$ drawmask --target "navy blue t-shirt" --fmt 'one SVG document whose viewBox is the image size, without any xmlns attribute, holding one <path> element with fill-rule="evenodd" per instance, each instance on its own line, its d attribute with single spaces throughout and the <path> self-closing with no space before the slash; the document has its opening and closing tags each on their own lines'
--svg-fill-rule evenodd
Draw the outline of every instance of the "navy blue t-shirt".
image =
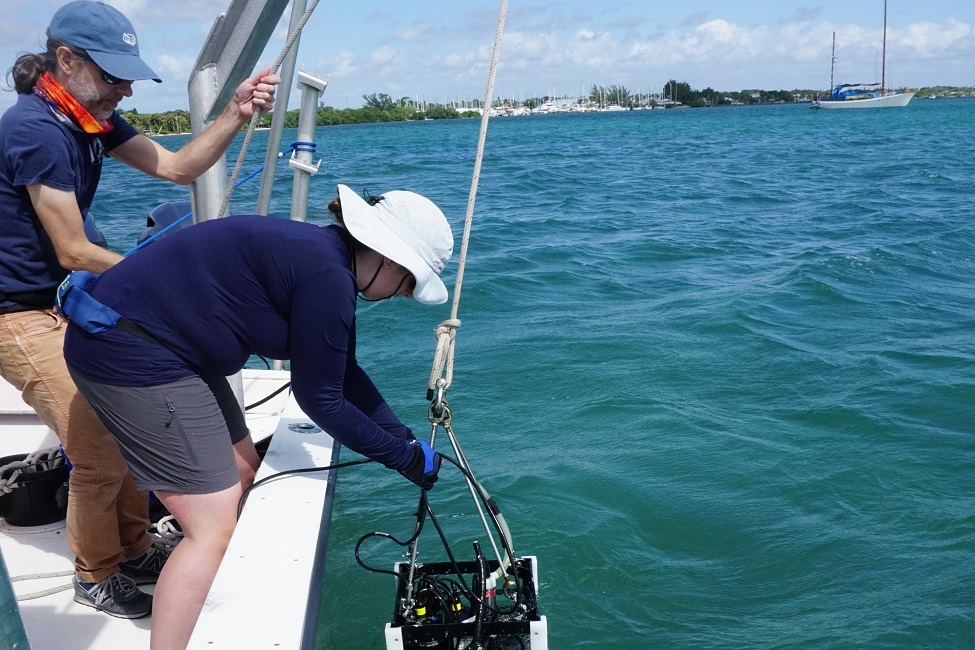
<svg viewBox="0 0 975 650">
<path fill-rule="evenodd" d="M 59 263 L 53 246 L 36 215 L 26 189 L 28 185 L 39 184 L 75 193 L 82 215 L 86 217 L 98 185 L 105 154 L 138 134 L 136 130 L 114 112 L 110 118 L 115 128 L 104 134 L 87 134 L 33 93 L 18 96 L 17 103 L 6 111 L 0 119 L 0 293 L 44 292 L 53 291 L 68 273 Z M 13 302 L 0 300 L 0 308 L 10 306 Z"/>
<path fill-rule="evenodd" d="M 71 368 L 98 382 L 123 386 L 156 386 L 195 374 L 226 376 L 239 372 L 252 354 L 290 360 L 292 391 L 304 412 L 342 444 L 393 469 L 406 469 L 414 454 L 407 444 L 413 433 L 398 420 L 355 358 L 355 312 L 357 292 L 349 247 L 342 229 L 262 216 L 235 216 L 204 222 L 164 236 L 103 273 L 89 290 L 94 297 L 142 327 L 168 347 L 159 346 L 116 328 L 93 336 L 72 325 L 65 339 L 65 356 Z"/>
</svg>

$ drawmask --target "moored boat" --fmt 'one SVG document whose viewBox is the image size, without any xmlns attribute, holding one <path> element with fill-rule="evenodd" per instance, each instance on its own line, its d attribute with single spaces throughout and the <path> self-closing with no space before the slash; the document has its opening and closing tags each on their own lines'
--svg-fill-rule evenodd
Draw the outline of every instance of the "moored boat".
<svg viewBox="0 0 975 650">
<path fill-rule="evenodd" d="M 879 84 L 844 84 L 835 87 L 828 96 L 813 102 L 810 107 L 816 109 L 849 109 L 895 107 L 905 107 L 915 95 L 914 91 L 884 93 L 883 91 L 875 91 L 869 90 L 871 86 L 879 86 Z"/>
<path fill-rule="evenodd" d="M 813 109 L 848 109 L 902 107 L 906 106 L 914 96 L 916 92 L 907 90 L 902 91 L 888 90 L 886 86 L 886 58 L 887 4 L 885 0 L 884 5 L 882 66 L 881 81 L 877 83 L 860 83 L 833 85 L 833 70 L 836 62 L 835 51 L 835 31 L 832 43 L 830 93 L 824 97 L 815 99 L 809 107 Z"/>
</svg>

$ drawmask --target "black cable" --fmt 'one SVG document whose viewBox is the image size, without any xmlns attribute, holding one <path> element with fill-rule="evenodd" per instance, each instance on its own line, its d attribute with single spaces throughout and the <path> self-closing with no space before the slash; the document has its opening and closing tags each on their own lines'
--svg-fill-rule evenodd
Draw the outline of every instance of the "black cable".
<svg viewBox="0 0 975 650">
<path fill-rule="evenodd" d="M 257 407 L 265 403 L 287 389 L 291 386 L 291 382 L 289 381 L 265 397 L 254 403 L 247 406 L 245 406 L 244 410 L 247 411 Z"/>
<path fill-rule="evenodd" d="M 513 613 L 518 607 L 518 599 L 513 597 L 511 609 L 501 610 L 482 601 L 467 584 L 457 561 L 428 501 L 426 491 L 422 491 L 418 510 L 415 514 L 417 531 L 407 541 L 400 541 L 390 534 L 382 532 L 373 532 L 365 534 L 357 541 L 354 552 L 357 563 L 369 572 L 392 575 L 400 582 L 405 578 L 394 571 L 369 566 L 361 558 L 360 550 L 363 543 L 371 537 L 382 537 L 391 540 L 398 545 L 406 547 L 413 543 L 422 531 L 425 519 L 428 515 L 436 530 L 456 576 L 460 583 L 462 592 L 471 603 L 477 603 L 498 615 L 507 615 Z M 468 470 L 451 457 L 440 454 L 442 458 L 457 467 L 471 483 L 477 487 L 475 491 L 490 515 L 503 547 L 512 563 L 511 572 L 515 581 L 515 596 L 521 595 L 521 587 L 516 558 L 508 543 L 497 516 L 498 509 L 494 502 L 486 498 L 480 485 Z M 503 590 L 507 597 L 507 591 Z"/>
<path fill-rule="evenodd" d="M 468 587 L 463 577 L 463 573 L 449 548 L 449 544 L 432 511 L 428 503 L 427 510 L 432 522 L 438 532 L 455 574 L 460 582 L 462 590 L 468 598 L 471 603 L 476 603 L 484 609 L 492 612 L 497 615 L 506 615 L 511 614 L 517 609 L 518 603 L 518 599 L 511 599 L 513 604 L 510 610 L 501 610 L 487 603 L 478 595 L 474 593 L 474 589 Z M 515 573 L 518 569 L 512 556 L 512 564 Z M 516 595 L 520 594 L 520 584 L 516 590 Z M 499 536 L 503 536 L 499 529 Z"/>
<path fill-rule="evenodd" d="M 515 598 L 511 598 L 505 589 L 505 596 L 512 600 L 512 607 L 508 610 L 501 610 L 484 602 L 468 587 L 448 541 L 428 501 L 426 491 L 421 491 L 421 498 L 416 514 L 416 530 L 408 540 L 402 541 L 390 534 L 378 531 L 365 534 L 357 541 L 354 552 L 357 563 L 366 570 L 371 572 L 391 575 L 402 581 L 404 577 L 394 571 L 370 567 L 361 558 L 360 549 L 365 540 L 371 537 L 382 537 L 390 540 L 400 546 L 406 547 L 413 543 L 422 533 L 425 519 L 428 515 L 436 530 L 460 585 L 461 592 L 467 596 L 471 603 L 476 603 L 498 615 L 507 615 L 516 611 L 521 590 L 517 561 L 497 517 L 499 510 L 493 500 L 486 497 L 483 489 L 470 472 L 452 457 L 440 454 L 441 458 L 453 464 L 477 488 L 475 491 L 488 512 L 506 554 L 512 560 L 511 573 L 515 582 Z M 239 498 L 236 518 L 240 517 L 246 498 L 253 489 L 269 481 L 286 476 L 332 470 L 375 462 L 369 458 L 321 467 L 312 467 L 287 470 L 271 475 L 253 483 Z M 288 386 L 286 385 L 252 406 L 257 406 L 278 394 Z"/>
<path fill-rule="evenodd" d="M 500 523 L 497 519 L 497 513 L 500 512 L 493 500 L 486 498 L 483 488 L 465 467 L 461 466 L 455 459 L 441 454 L 442 458 L 454 464 L 477 489 L 475 490 L 491 517 L 491 519 L 505 552 L 511 561 L 511 574 L 514 578 L 516 595 L 521 593 L 521 586 L 518 571 L 517 561 L 505 535 Z M 501 612 L 491 607 L 494 613 L 507 614 L 514 610 Z M 455 572 L 459 570 L 455 563 Z"/>
<path fill-rule="evenodd" d="M 394 571 L 376 568 L 368 566 L 361 558 L 360 551 L 361 546 L 365 540 L 371 537 L 381 537 L 389 539 L 399 546 L 406 547 L 413 543 L 419 536 L 422 531 L 425 518 L 425 511 L 424 507 L 427 503 L 426 491 L 422 491 L 421 494 L 420 506 L 415 514 L 416 520 L 416 529 L 413 535 L 407 541 L 401 541 L 390 534 L 378 531 L 365 534 L 356 542 L 354 553 L 355 558 L 358 564 L 368 571 L 378 573 L 391 575 L 395 577 L 399 580 L 402 577 Z"/>
<path fill-rule="evenodd" d="M 288 475 L 292 475 L 325 471 L 376 462 L 371 459 L 362 459 L 321 467 L 313 467 L 292 469 L 273 474 L 253 483 L 248 489 L 243 492 L 238 502 L 237 515 L 237 519 L 239 520 L 246 498 L 253 489 L 271 480 Z"/>
<path fill-rule="evenodd" d="M 472 633 L 472 646 L 478 650 L 486 650 L 486 633 L 484 629 L 487 607 L 487 578 L 489 574 L 489 567 L 486 559 L 482 554 L 479 543 L 475 541 L 474 546 L 477 569 L 474 584 L 478 592 L 479 605 L 475 610 L 474 625 Z"/>
</svg>

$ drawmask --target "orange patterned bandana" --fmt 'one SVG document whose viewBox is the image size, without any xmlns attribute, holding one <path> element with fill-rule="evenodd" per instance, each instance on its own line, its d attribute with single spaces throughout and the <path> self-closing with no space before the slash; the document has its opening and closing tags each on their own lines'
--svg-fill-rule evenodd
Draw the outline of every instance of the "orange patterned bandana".
<svg viewBox="0 0 975 650">
<path fill-rule="evenodd" d="M 49 72 L 44 72 L 38 80 L 34 88 L 34 93 L 46 100 L 55 108 L 73 120 L 86 134 L 98 134 L 110 131 L 114 126 L 110 121 L 100 122 L 89 113 L 80 103 L 59 84 Z"/>
</svg>

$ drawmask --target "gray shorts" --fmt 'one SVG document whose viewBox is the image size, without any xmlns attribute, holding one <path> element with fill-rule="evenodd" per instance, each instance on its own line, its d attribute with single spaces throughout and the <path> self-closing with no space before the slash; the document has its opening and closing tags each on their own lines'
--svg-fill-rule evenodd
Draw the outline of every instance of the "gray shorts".
<svg viewBox="0 0 975 650">
<path fill-rule="evenodd" d="M 207 381 L 195 376 L 156 386 L 142 387 L 125 387 L 102 384 L 89 380 L 79 373 L 71 372 L 76 385 L 114 437 L 139 489 L 145 491 L 155 490 L 183 494 L 211 494 L 231 487 L 240 481 L 232 446 L 248 435 L 244 415 L 226 379 L 222 377 Z"/>
</svg>

